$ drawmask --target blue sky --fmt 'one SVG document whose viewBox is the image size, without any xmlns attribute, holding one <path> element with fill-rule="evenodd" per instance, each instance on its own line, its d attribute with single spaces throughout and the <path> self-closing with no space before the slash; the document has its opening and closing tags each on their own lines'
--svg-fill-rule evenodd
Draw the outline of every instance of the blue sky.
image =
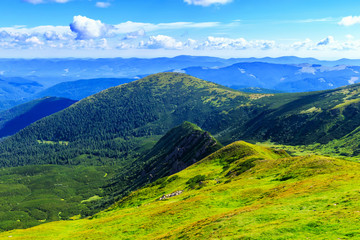
<svg viewBox="0 0 360 240">
<path fill-rule="evenodd" d="M 147 57 L 172 56 L 184 54 L 229 57 L 256 57 L 293 55 L 303 57 L 314 57 L 322 59 L 360 58 L 360 1 L 356 0 L 337 1 L 333 0 L 258 0 L 254 1 L 248 0 L 98 0 L 0 0 L 0 57 Z"/>
</svg>

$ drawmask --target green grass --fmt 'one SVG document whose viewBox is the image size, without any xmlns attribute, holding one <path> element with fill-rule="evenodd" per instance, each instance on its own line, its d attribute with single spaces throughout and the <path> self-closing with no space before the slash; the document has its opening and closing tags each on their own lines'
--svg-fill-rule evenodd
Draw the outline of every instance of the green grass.
<svg viewBox="0 0 360 240">
<path fill-rule="evenodd" d="M 101 188 L 116 170 L 112 167 L 79 166 L 75 167 L 43 165 L 41 166 L 29 166 L 0 169 L 0 231 L 5 231 L 17 228 L 25 228 L 37 225 L 46 222 L 68 219 L 75 215 L 81 215 L 86 216 L 94 212 L 89 203 L 101 199 L 96 195 L 102 192 Z"/>
<path fill-rule="evenodd" d="M 294 145 L 296 146 L 289 145 L 277 144 L 269 141 L 263 142 L 256 142 L 257 145 L 271 148 L 276 149 L 283 149 L 287 151 L 290 155 L 294 156 L 298 156 L 315 155 L 315 154 L 327 156 L 355 162 L 360 162 L 358 157 L 359 151 L 357 150 L 359 144 L 356 137 L 349 136 L 345 136 L 344 138 L 334 140 L 326 144 L 319 144 L 319 143 L 307 145 Z M 359 135 L 358 133 L 355 134 Z"/>
<path fill-rule="evenodd" d="M 242 142 L 237 142 L 218 151 L 199 162 L 171 177 L 163 179 L 156 184 L 152 184 L 129 195 L 111 208 L 88 219 L 55 222 L 24 230 L 16 230 L 0 234 L 0 239 L 35 239 L 205 239 L 360 239 L 359 223 L 360 215 L 360 189 L 358 183 L 360 179 L 360 164 L 333 158 L 314 155 L 310 156 L 290 157 L 283 151 L 265 148 Z M 160 197 L 180 190 L 184 192 L 179 195 L 159 202 Z M 236 173 L 232 171 L 240 166 L 245 166 L 247 162 L 251 162 L 247 170 Z M 202 185 L 201 187 L 189 188 L 189 182 Z"/>
</svg>

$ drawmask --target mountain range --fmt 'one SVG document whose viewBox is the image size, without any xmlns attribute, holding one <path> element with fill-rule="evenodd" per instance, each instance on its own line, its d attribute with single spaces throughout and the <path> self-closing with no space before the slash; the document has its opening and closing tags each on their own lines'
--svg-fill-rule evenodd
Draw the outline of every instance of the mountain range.
<svg viewBox="0 0 360 240">
<path fill-rule="evenodd" d="M 321 143 L 326 144 L 347 136 L 359 126 L 358 84 L 336 89 L 317 92 L 285 94 L 250 94 L 233 90 L 180 73 L 160 73 L 143 79 L 106 90 L 77 102 L 67 109 L 40 120 L 7 139 L 0 146 L 0 165 L 5 166 L 16 166 L 31 162 L 36 163 L 78 164 L 84 161 L 92 162 L 92 155 L 103 155 L 102 161 L 111 162 L 115 159 L 134 159 L 139 152 L 130 150 L 138 148 L 145 139 L 151 140 L 156 136 L 161 136 L 169 130 L 185 121 L 192 122 L 214 135 L 220 142 L 226 144 L 241 139 L 252 141 L 273 141 L 281 144 L 300 145 Z M 338 149 L 338 153 L 356 156 L 356 146 L 349 146 L 346 153 Z M 19 148 L 18 142 L 29 146 L 26 150 Z M 42 144 L 50 141 L 58 144 Z M 11 157 L 15 154 L 16 158 Z"/>
<path fill-rule="evenodd" d="M 277 58 L 239 58 L 225 59 L 212 57 L 179 56 L 172 58 L 163 58 L 145 59 L 135 58 L 125 59 L 121 58 L 109 59 L 0 59 L 0 110 L 5 110 L 22 103 L 46 96 L 65 97 L 76 101 L 96 93 L 107 88 L 116 86 L 122 83 L 133 81 L 158 72 L 183 72 L 199 78 L 233 88 L 247 91 L 251 88 L 259 88 L 262 93 L 295 92 L 300 92 L 331 89 L 359 82 L 359 60 L 342 59 L 337 61 L 322 61 L 310 58 L 285 57 Z"/>
<path fill-rule="evenodd" d="M 87 219 L 46 224 L 26 231 L 4 232 L 0 237 L 11 237 L 22 239 L 67 238 L 84 239 L 88 237 L 136 238 L 225 238 L 230 237 L 262 239 L 274 239 L 282 233 L 287 238 L 325 236 L 344 238 L 359 235 L 355 228 L 357 200 L 358 163 L 327 156 L 309 155 L 295 157 L 280 149 L 267 148 L 251 144 L 256 142 L 292 145 L 302 151 L 303 147 L 311 147 L 313 152 L 345 157 L 356 161 L 360 153 L 358 144 L 360 119 L 359 103 L 360 85 L 356 84 L 329 90 L 301 93 L 246 93 L 181 73 L 167 72 L 148 76 L 142 79 L 107 89 L 83 99 L 60 111 L 42 118 L 3 140 L 0 144 L 0 164 L 3 169 L 0 185 L 0 195 L 7 204 L 0 205 L 0 228 L 4 230 L 30 227 L 44 222 L 93 216 Z M 52 204 L 45 208 L 40 207 L 43 202 L 49 203 L 50 199 Z M 111 205 L 106 211 L 92 215 Z M 11 189 L 20 189 L 13 195 Z M 55 187 L 44 188 L 44 184 Z M 16 216 L 5 222 L 9 216 Z M 47 169 L 57 170 L 50 173 Z"/>
<path fill-rule="evenodd" d="M 261 62 L 252 62 L 250 63 L 237 63 L 233 65 L 219 68 L 193 67 L 183 69 L 180 71 L 190 75 L 236 89 L 252 87 L 257 87 L 271 89 L 286 92 L 302 92 L 324 90 L 331 89 L 359 82 L 360 76 L 360 67 L 356 66 L 346 66 L 344 65 L 332 67 L 328 67 L 320 65 L 310 64 L 299 64 L 295 65 L 289 64 L 277 64 Z"/>
<path fill-rule="evenodd" d="M 334 61 L 324 61 L 311 58 L 302 58 L 291 56 L 275 58 L 265 57 L 267 58 L 234 58 L 226 59 L 213 57 L 199 56 L 189 56 L 184 55 L 171 58 L 155 58 L 149 59 L 143 58 L 118 58 L 80 59 L 67 58 L 59 59 L 0 59 L 0 72 L 3 77 L 21 77 L 31 79 L 38 78 L 42 81 L 47 80 L 46 82 L 55 82 L 64 81 L 60 78 L 72 80 L 94 78 L 117 78 L 141 76 L 160 72 L 173 69 L 181 69 L 194 66 L 209 67 L 223 67 L 232 65 L 236 63 L 247 62 L 261 62 L 279 64 L 304 64 L 304 63 L 328 66 L 332 67 L 342 65 L 353 66 L 360 65 L 360 60 L 352 59 L 341 59 Z"/>
</svg>

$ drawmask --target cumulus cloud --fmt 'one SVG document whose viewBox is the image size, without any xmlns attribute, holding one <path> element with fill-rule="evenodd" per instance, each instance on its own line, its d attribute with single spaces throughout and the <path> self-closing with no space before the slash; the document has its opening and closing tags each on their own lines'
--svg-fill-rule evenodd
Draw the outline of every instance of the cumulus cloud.
<svg viewBox="0 0 360 240">
<path fill-rule="evenodd" d="M 303 48 L 310 48 L 313 44 L 312 40 L 308 38 L 303 41 L 299 41 L 295 42 L 294 43 L 290 45 L 290 48 L 297 50 Z"/>
<path fill-rule="evenodd" d="M 232 38 L 217 37 L 209 36 L 205 42 L 198 47 L 205 49 L 226 50 L 232 49 L 237 50 L 243 50 L 252 48 L 256 49 L 260 49 L 264 50 L 273 48 L 275 47 L 275 43 L 274 41 L 266 40 L 262 40 L 248 41 L 243 38 L 232 39 Z"/>
<path fill-rule="evenodd" d="M 136 39 L 140 37 L 144 37 L 146 34 L 144 30 L 142 29 L 140 29 L 140 30 L 128 33 L 126 35 L 123 39 L 123 40 L 127 40 Z"/>
<path fill-rule="evenodd" d="M 185 0 L 183 1 L 190 5 L 195 5 L 202 6 L 206 7 L 214 4 L 226 4 L 232 2 L 232 0 Z"/>
<path fill-rule="evenodd" d="M 96 2 L 95 6 L 99 8 L 107 8 L 111 6 L 112 5 L 108 2 Z"/>
<path fill-rule="evenodd" d="M 316 42 L 309 39 L 307 39 L 303 41 L 296 42 L 287 47 L 285 45 L 284 49 L 285 48 L 296 50 L 319 51 L 333 51 L 356 50 L 360 50 L 360 40 L 356 40 L 353 36 L 349 36 L 347 40 L 342 42 L 338 41 L 332 36 L 329 36 Z"/>
<path fill-rule="evenodd" d="M 101 38 L 104 37 L 109 34 L 110 29 L 111 30 L 112 26 L 103 23 L 99 20 L 95 20 L 82 16 L 74 16 L 73 21 L 70 25 L 70 27 L 71 31 L 77 34 L 77 39 L 82 40 L 97 38 Z"/>
<path fill-rule="evenodd" d="M 342 18 L 342 20 L 337 24 L 344 26 L 351 26 L 356 24 L 360 24 L 360 16 L 349 16 Z"/>
<path fill-rule="evenodd" d="M 156 36 L 150 36 L 149 40 L 145 42 L 143 41 L 140 42 L 139 46 L 140 48 L 155 49 L 161 49 L 159 48 L 168 49 L 180 49 L 183 47 L 183 43 L 171 37 L 163 35 L 158 35 Z"/>
<path fill-rule="evenodd" d="M 323 39 L 317 43 L 317 46 L 328 45 L 333 44 L 335 41 L 333 36 L 329 36 L 327 37 L 324 39 Z"/>
<path fill-rule="evenodd" d="M 37 45 L 42 45 L 44 44 L 38 37 L 32 36 L 34 37 L 31 37 L 25 40 L 25 44 L 26 43 Z"/>
</svg>

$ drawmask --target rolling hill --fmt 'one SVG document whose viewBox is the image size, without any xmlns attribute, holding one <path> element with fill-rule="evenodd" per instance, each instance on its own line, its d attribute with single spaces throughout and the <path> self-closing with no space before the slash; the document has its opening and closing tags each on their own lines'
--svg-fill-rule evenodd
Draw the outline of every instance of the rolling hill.
<svg viewBox="0 0 360 240">
<path fill-rule="evenodd" d="M 112 179 L 110 181 L 104 189 L 104 195 L 107 199 L 106 202 L 114 202 L 130 192 L 142 187 L 147 183 L 158 184 L 156 181 L 160 178 L 165 177 L 180 171 L 193 164 L 222 147 L 222 145 L 208 133 L 192 123 L 185 122 L 180 125 L 172 129 L 162 137 L 146 155 L 139 157 L 136 161 L 119 173 Z"/>
<path fill-rule="evenodd" d="M 264 148 L 240 141 L 229 145 L 208 156 L 199 162 L 172 176 L 164 178 L 157 184 L 152 184 L 132 193 L 118 202 L 111 208 L 88 219 L 55 222 L 24 230 L 16 230 L 0 234 L 0 238 L 25 239 L 135 239 L 257 239 L 331 239 L 357 239 L 360 235 L 358 224 L 359 214 L 358 210 L 359 194 L 358 183 L 360 176 L 358 163 L 320 156 L 289 157 L 284 151 Z"/>
<path fill-rule="evenodd" d="M 225 88 L 219 85 L 191 77 L 187 75 L 174 73 L 163 73 L 147 77 L 141 80 L 111 88 L 77 102 L 65 110 L 38 121 L 2 143 L 0 147 L 0 166 L 15 166 L 29 164 L 77 164 L 81 163 L 92 164 L 117 163 L 135 158 L 142 152 L 137 149 L 144 140 L 163 135 L 169 130 L 185 121 L 193 122 L 210 132 L 216 132 L 227 129 L 234 120 L 243 123 L 248 120 L 252 110 L 252 106 L 234 110 L 236 106 L 248 103 L 253 95 L 243 93 Z M 23 149 L 20 144 L 27 144 L 27 148 Z M 101 156 L 101 161 L 94 160 Z"/>
</svg>

